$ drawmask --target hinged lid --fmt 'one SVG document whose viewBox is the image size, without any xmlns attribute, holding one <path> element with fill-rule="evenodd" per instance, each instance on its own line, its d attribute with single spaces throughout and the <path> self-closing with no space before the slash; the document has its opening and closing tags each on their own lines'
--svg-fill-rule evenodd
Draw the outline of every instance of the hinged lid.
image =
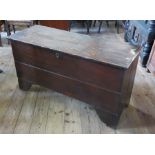
<svg viewBox="0 0 155 155">
<path fill-rule="evenodd" d="M 115 66 L 115 67 L 124 68 L 124 69 L 128 68 L 134 59 L 137 55 L 138 54 L 132 51 L 134 50 L 131 50 L 131 46 L 130 46 L 115 35 L 114 36 L 113 38 L 108 38 L 109 36 L 105 34 L 105 36 L 101 37 L 94 37 L 82 34 L 75 33 L 57 29 L 36 25 L 24 30 L 10 36 L 9 39 L 41 47 L 73 55 L 86 59 L 88 59 L 102 63 L 104 63 Z M 111 40 L 111 42 L 108 41 Z"/>
</svg>

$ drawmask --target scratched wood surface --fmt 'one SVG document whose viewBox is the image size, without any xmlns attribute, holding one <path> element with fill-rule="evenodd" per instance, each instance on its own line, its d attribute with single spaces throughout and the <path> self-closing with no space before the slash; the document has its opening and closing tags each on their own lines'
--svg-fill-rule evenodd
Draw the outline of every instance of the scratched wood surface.
<svg viewBox="0 0 155 155">
<path fill-rule="evenodd" d="M 63 95 L 42 87 L 35 85 L 27 92 L 21 91 L 18 87 L 17 79 L 11 49 L 10 47 L 4 47 L 0 49 L 0 68 L 3 69 L 4 73 L 0 75 L 0 133 L 87 133 L 85 134 L 101 133 L 155 133 L 155 100 L 154 102 L 155 94 L 155 77 L 150 74 L 146 73 L 139 63 L 138 67 L 133 91 L 129 107 L 125 109 L 121 116 L 118 126 L 117 130 L 114 130 L 106 126 L 99 118 L 94 109 L 85 103 L 80 101 Z"/>
<path fill-rule="evenodd" d="M 120 39 L 119 39 L 117 35 L 109 35 L 105 33 L 105 36 L 101 38 L 94 38 L 90 36 L 76 33 L 70 32 L 64 30 L 60 30 L 43 26 L 36 25 L 28 29 L 26 29 L 18 33 L 11 35 L 10 39 L 34 45 L 61 52 L 67 53 L 71 55 L 75 55 L 82 58 L 88 59 L 102 63 L 104 63 L 123 68 L 128 68 L 136 54 L 132 51 L 130 51 L 131 47 L 131 46 Z"/>
</svg>

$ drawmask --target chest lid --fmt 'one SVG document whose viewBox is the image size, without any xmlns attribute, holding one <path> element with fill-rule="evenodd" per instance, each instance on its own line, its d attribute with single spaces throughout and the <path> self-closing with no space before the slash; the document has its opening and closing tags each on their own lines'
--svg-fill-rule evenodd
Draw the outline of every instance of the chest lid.
<svg viewBox="0 0 155 155">
<path fill-rule="evenodd" d="M 72 55 L 73 55 L 86 59 L 92 60 L 97 62 L 106 64 L 121 68 L 127 69 L 137 55 L 138 54 L 132 51 L 134 50 L 131 50 L 131 46 L 117 38 L 113 38 L 113 40 L 109 42 L 108 40 L 108 36 L 109 35 L 98 38 L 91 36 L 66 31 L 53 28 L 50 28 L 43 26 L 36 25 L 21 31 L 17 33 L 10 36 L 9 39 L 39 47 L 46 48 L 60 52 L 66 53 Z"/>
</svg>

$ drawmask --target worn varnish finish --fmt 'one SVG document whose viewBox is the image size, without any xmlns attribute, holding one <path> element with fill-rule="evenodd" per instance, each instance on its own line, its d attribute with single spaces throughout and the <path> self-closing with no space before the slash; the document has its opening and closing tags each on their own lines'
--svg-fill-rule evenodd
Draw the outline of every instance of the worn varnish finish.
<svg viewBox="0 0 155 155">
<path fill-rule="evenodd" d="M 28 90 L 32 84 L 38 84 L 54 90 L 63 94 L 74 97 L 93 105 L 102 120 L 112 127 L 116 127 L 123 108 L 129 104 L 130 97 L 133 85 L 134 79 L 138 58 L 138 54 L 130 50 L 130 47 L 124 43 L 121 42 L 113 43 L 112 49 L 109 43 L 100 40 L 96 40 L 89 36 L 67 32 L 66 31 L 48 28 L 41 26 L 35 26 L 10 37 L 12 47 L 19 84 L 19 87 L 24 90 Z"/>
</svg>

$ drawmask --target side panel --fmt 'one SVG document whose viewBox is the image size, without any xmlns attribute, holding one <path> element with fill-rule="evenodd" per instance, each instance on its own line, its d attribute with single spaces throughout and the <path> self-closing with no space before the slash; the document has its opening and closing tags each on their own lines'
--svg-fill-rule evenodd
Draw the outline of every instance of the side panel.
<svg viewBox="0 0 155 155">
<path fill-rule="evenodd" d="M 136 70 L 137 69 L 137 65 L 139 56 L 138 54 L 137 56 L 130 66 L 129 69 L 125 72 L 123 81 L 122 90 L 122 101 L 121 101 L 124 106 L 128 106 L 128 103 L 129 105 L 131 95 L 134 82 Z"/>
</svg>

